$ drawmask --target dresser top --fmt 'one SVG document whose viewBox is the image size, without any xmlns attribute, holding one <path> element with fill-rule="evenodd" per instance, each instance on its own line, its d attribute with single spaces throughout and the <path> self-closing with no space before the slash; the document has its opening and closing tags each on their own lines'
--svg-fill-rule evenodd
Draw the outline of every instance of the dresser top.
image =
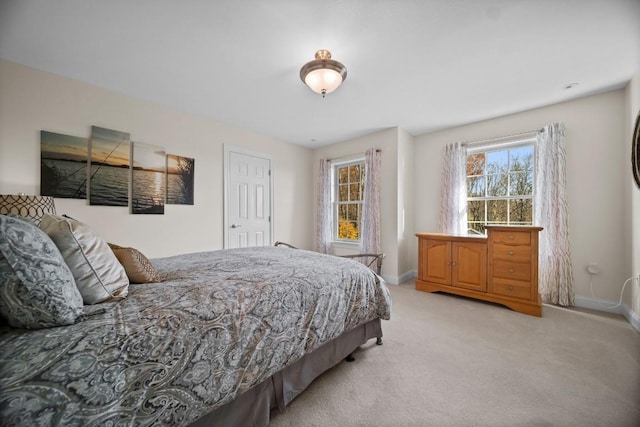
<svg viewBox="0 0 640 427">
<path fill-rule="evenodd" d="M 416 233 L 417 238 L 425 238 L 433 240 L 448 240 L 465 241 L 484 242 L 487 240 L 487 236 L 483 235 L 467 234 L 462 234 L 458 235 L 456 234 L 434 233 Z"/>
<path fill-rule="evenodd" d="M 543 227 L 532 226 L 502 225 L 486 225 L 485 228 L 489 230 L 504 231 L 539 231 L 543 230 Z"/>
<path fill-rule="evenodd" d="M 426 238 L 434 240 L 449 240 L 453 238 L 458 241 L 482 241 L 487 240 L 488 236 L 487 235 L 469 234 L 458 234 L 436 233 L 416 233 L 417 238 Z M 530 226 L 515 226 L 511 225 L 507 226 L 501 225 L 487 225 L 485 226 L 488 231 L 527 232 L 535 231 L 538 232 L 544 229 L 542 227 Z"/>
</svg>

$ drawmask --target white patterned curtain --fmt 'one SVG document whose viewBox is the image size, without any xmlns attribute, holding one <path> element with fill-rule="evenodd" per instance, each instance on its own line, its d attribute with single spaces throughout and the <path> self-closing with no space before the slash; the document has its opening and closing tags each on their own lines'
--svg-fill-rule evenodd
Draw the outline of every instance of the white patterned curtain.
<svg viewBox="0 0 640 427">
<path fill-rule="evenodd" d="M 566 191 L 566 157 L 564 137 L 564 123 L 556 123 L 544 127 L 537 137 L 536 151 L 535 176 L 534 216 L 536 225 L 545 228 L 540 232 L 539 243 L 539 289 L 543 302 L 568 306 L 574 304 L 573 280 L 570 249 L 569 244 L 568 211 Z"/>
<path fill-rule="evenodd" d="M 362 213 L 362 219 L 360 245 L 360 252 L 377 254 L 381 252 L 380 230 L 380 190 L 381 168 L 381 151 L 374 148 L 366 150 L 365 157 L 365 162 L 366 172 L 364 194 Z"/>
<path fill-rule="evenodd" d="M 318 181 L 317 212 L 317 251 L 322 253 L 329 254 L 331 250 L 332 232 L 331 228 L 332 220 L 331 181 L 331 164 L 329 160 L 325 159 L 320 159 Z"/>
<path fill-rule="evenodd" d="M 466 163 L 466 149 L 460 142 L 446 145 L 444 152 L 443 170 L 440 203 L 440 215 L 439 228 L 440 232 L 450 234 L 467 234 L 467 212 Z"/>
</svg>

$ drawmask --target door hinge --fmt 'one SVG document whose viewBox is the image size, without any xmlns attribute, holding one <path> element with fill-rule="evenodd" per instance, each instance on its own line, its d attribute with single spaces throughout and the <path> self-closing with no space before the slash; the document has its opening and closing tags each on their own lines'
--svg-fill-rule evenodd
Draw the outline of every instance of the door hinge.
<svg viewBox="0 0 640 427">
<path fill-rule="evenodd" d="M 268 222 L 271 222 L 271 216 L 268 216 Z"/>
<path fill-rule="evenodd" d="M 271 170 L 268 171 L 268 176 L 271 176 Z"/>
</svg>

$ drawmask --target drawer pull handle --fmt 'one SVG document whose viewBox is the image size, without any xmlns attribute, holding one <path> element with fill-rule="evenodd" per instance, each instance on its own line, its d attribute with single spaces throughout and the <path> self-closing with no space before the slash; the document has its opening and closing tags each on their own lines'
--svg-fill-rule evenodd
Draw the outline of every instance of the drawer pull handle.
<svg viewBox="0 0 640 427">
<path fill-rule="evenodd" d="M 514 239 L 514 235 L 509 235 L 508 238 L 509 240 L 513 240 Z"/>
<path fill-rule="evenodd" d="M 508 288 L 509 291 L 513 291 L 514 289 L 515 288 L 511 285 L 509 285 Z"/>
<path fill-rule="evenodd" d="M 514 251 L 511 250 L 507 253 L 511 256 L 515 255 L 514 254 Z"/>
<path fill-rule="evenodd" d="M 508 272 L 509 270 L 509 273 L 514 273 L 514 269 L 513 268 L 509 268 Z"/>
</svg>

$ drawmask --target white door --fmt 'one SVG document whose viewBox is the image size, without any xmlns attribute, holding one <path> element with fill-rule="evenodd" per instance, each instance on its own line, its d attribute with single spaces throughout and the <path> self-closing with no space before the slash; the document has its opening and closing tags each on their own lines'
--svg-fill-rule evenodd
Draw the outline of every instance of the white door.
<svg viewBox="0 0 640 427">
<path fill-rule="evenodd" d="M 271 245 L 272 226 L 271 217 L 272 213 L 271 198 L 272 194 L 271 167 L 271 158 L 267 155 L 225 146 L 225 198 L 227 202 L 225 210 L 225 248 L 235 248 Z"/>
</svg>

